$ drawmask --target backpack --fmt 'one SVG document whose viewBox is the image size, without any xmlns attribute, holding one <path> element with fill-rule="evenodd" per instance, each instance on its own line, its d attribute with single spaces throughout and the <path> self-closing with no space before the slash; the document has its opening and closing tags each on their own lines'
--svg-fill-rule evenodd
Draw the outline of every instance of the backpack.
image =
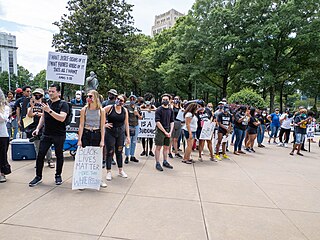
<svg viewBox="0 0 320 240">
<path fill-rule="evenodd" d="M 68 107 L 68 110 L 66 118 L 64 122 L 66 126 L 70 125 L 70 124 L 72 120 L 73 115 L 72 108 L 72 104 L 69 102 L 67 102 L 63 100 L 61 100 L 59 104 L 59 109 L 61 110 L 63 103 L 67 103 Z"/>
</svg>

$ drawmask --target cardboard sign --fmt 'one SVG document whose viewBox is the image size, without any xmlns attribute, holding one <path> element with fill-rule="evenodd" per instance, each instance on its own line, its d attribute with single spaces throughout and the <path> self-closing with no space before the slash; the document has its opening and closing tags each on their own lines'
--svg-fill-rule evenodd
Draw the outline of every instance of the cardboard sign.
<svg viewBox="0 0 320 240">
<path fill-rule="evenodd" d="M 74 54 L 54 52 L 49 52 L 48 57 L 47 69 L 46 74 L 46 80 L 61 82 L 79 85 L 84 85 L 86 68 L 87 60 L 87 56 L 85 55 Z"/>
<path fill-rule="evenodd" d="M 314 125 L 310 124 L 308 125 L 307 126 L 307 130 L 306 128 L 307 132 L 306 135 L 306 139 L 313 139 L 315 134 L 315 130 Z"/>
<path fill-rule="evenodd" d="M 141 138 L 154 138 L 155 136 L 156 123 L 155 122 L 155 112 L 153 111 L 150 112 L 146 111 L 142 111 L 142 115 L 143 119 L 141 120 L 139 120 L 139 132 L 138 137 Z"/>
<path fill-rule="evenodd" d="M 88 146 L 84 148 L 78 147 L 77 152 L 75 158 L 73 175 L 72 184 L 72 190 L 83 189 L 88 188 L 93 189 L 100 190 L 100 186 L 102 174 L 102 148 Z"/>
<path fill-rule="evenodd" d="M 182 122 L 186 121 L 185 120 L 184 115 L 184 111 L 180 109 L 176 118 L 177 119 Z"/>
<path fill-rule="evenodd" d="M 77 133 L 79 129 L 80 119 L 80 114 L 82 107 L 83 106 L 72 105 L 72 118 L 70 124 L 66 126 L 66 131 L 69 132 L 75 132 Z"/>
<path fill-rule="evenodd" d="M 200 136 L 200 140 L 211 140 L 214 132 L 215 124 L 213 122 L 209 121 L 204 121 L 204 122 Z"/>
</svg>

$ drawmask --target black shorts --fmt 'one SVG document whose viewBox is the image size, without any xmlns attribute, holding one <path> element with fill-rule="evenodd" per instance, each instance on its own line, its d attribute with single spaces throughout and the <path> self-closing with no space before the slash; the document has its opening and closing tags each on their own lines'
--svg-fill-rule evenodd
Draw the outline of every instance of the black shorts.
<svg viewBox="0 0 320 240">
<path fill-rule="evenodd" d="M 247 130 L 248 134 L 250 135 L 257 134 L 257 128 L 248 127 Z"/>
</svg>

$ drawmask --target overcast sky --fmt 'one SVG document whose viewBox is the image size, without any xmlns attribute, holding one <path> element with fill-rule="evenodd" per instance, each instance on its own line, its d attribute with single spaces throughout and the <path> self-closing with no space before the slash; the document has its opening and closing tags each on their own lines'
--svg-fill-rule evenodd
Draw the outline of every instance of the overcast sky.
<svg viewBox="0 0 320 240">
<path fill-rule="evenodd" d="M 67 12 L 67 0 L 0 0 L 0 32 L 11 33 L 17 37 L 17 44 L 18 50 L 17 57 L 18 64 L 23 66 L 35 75 L 41 70 L 46 68 L 48 51 L 54 51 L 51 47 L 52 39 L 52 35 L 58 31 L 58 28 L 52 25 L 53 21 L 58 21 L 63 14 Z M 195 0 L 127 0 L 127 2 L 134 5 L 132 14 L 135 20 L 135 26 L 141 30 L 145 34 L 150 35 L 152 26 L 154 21 L 154 16 L 166 12 L 173 8 L 182 13 L 188 13 L 192 6 Z"/>
</svg>

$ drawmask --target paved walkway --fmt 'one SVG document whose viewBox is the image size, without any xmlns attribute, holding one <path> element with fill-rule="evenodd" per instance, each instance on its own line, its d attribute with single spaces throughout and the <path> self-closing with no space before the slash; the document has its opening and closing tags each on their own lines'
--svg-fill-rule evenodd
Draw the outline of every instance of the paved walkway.
<svg viewBox="0 0 320 240">
<path fill-rule="evenodd" d="M 43 183 L 33 188 L 28 187 L 28 182 L 35 176 L 34 161 L 11 162 L 13 171 L 8 177 L 8 182 L 0 185 L 0 227 L 1 239 L 55 239 L 82 240 L 141 239 L 222 240 L 316 240 L 320 239 L 320 149 L 316 144 L 312 144 L 312 153 L 305 153 L 305 157 L 289 156 L 290 149 L 269 145 L 264 149 L 257 149 L 257 153 L 244 156 L 231 156 L 232 160 L 226 160 L 216 163 L 207 160 L 187 166 L 176 159 L 170 161 L 175 169 L 159 172 L 154 169 L 154 160 L 150 158 L 142 158 L 139 164 L 130 163 L 124 167 L 130 178 L 122 179 L 113 172 L 114 179 L 108 183 L 108 188 L 97 191 L 71 191 L 71 180 L 73 164 L 72 159 L 66 160 L 63 175 L 64 184 L 58 187 L 54 185 L 54 170 L 45 167 Z M 203 157 L 209 159 L 207 153 Z M 193 153 L 195 160 L 197 154 Z"/>
</svg>

